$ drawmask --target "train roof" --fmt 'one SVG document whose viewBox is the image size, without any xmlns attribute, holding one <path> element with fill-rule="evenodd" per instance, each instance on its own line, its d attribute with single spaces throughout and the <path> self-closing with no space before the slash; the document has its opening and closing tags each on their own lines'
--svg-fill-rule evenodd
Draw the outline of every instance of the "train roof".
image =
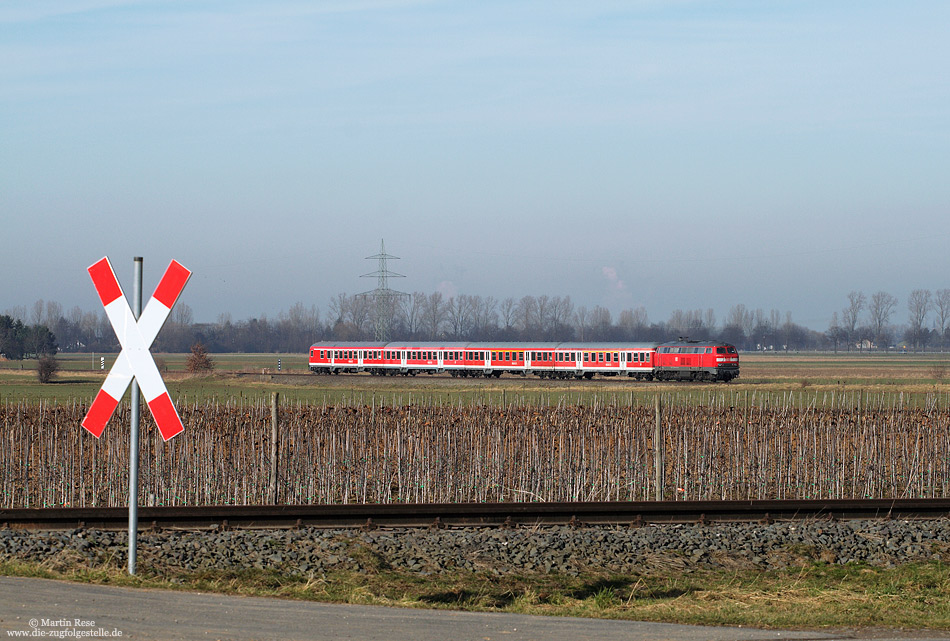
<svg viewBox="0 0 950 641">
<path fill-rule="evenodd" d="M 525 341 L 521 342 L 515 341 L 502 341 L 498 342 L 477 342 L 469 344 L 469 348 L 473 349 L 500 350 L 539 350 L 556 349 L 559 343 L 553 342 L 533 342 Z"/>
<path fill-rule="evenodd" d="M 324 349 L 363 349 L 408 350 L 416 349 L 431 350 L 449 349 L 454 350 L 470 349 L 487 350 L 525 350 L 529 351 L 560 350 L 582 351 L 587 350 L 631 350 L 654 349 L 658 344 L 654 342 L 556 342 L 504 341 L 500 342 L 420 341 L 378 342 L 368 341 L 321 341 L 311 344 L 311 348 Z M 662 345 L 725 345 L 725 343 L 703 342 L 691 342 L 669 342 Z"/>
<path fill-rule="evenodd" d="M 731 344 L 726 342 L 715 340 L 678 340 L 674 341 L 664 342 L 657 345 L 658 346 L 692 346 L 696 347 L 701 346 L 734 346 Z"/>
<path fill-rule="evenodd" d="M 372 341 L 319 341 L 312 344 L 310 348 L 359 349 L 382 348 L 387 344 L 383 341 L 376 342 Z"/>
<path fill-rule="evenodd" d="M 459 350 L 464 349 L 472 344 L 466 342 L 452 341 L 441 342 L 437 341 L 402 341 L 388 343 L 383 347 L 388 350 L 409 350 L 413 349 L 434 350 L 444 349 Z"/>
<path fill-rule="evenodd" d="M 628 350 L 654 349 L 658 344 L 654 342 L 572 342 L 568 343 L 560 343 L 557 349 L 563 349 L 580 351 L 587 350 L 617 350 L 621 351 Z"/>
</svg>

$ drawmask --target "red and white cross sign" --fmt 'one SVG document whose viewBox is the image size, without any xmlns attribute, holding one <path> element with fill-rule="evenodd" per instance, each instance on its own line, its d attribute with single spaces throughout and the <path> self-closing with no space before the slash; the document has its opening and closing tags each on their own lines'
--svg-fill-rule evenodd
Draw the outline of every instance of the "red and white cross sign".
<svg viewBox="0 0 950 641">
<path fill-rule="evenodd" d="M 83 427 L 99 438 L 134 376 L 138 383 L 164 440 L 168 440 L 184 430 L 182 422 L 168 394 L 167 390 L 149 349 L 192 273 L 192 272 L 173 259 L 137 322 L 108 258 L 104 257 L 89 267 L 88 270 L 107 315 L 122 347 L 121 351 L 82 423 Z"/>
</svg>

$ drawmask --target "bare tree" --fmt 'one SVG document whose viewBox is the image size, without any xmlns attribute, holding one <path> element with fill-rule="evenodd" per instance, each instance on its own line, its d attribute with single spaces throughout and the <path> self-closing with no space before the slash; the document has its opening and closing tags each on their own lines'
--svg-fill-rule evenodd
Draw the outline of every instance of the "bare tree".
<svg viewBox="0 0 950 641">
<path fill-rule="evenodd" d="M 45 307 L 45 303 L 41 298 L 34 302 L 31 314 L 31 325 L 38 325 L 42 323 L 44 315 Z"/>
<path fill-rule="evenodd" d="M 853 343 L 861 312 L 864 308 L 866 303 L 866 297 L 862 292 L 856 291 L 851 291 L 848 295 L 848 305 L 843 309 L 842 318 L 843 328 L 847 334 L 849 343 L 848 347 L 850 352 Z"/>
<path fill-rule="evenodd" d="M 539 337 L 545 336 L 548 332 L 552 324 L 551 319 L 551 298 L 546 295 L 542 295 L 536 298 L 536 315 L 535 324 Z"/>
<path fill-rule="evenodd" d="M 925 343 L 927 331 L 925 325 L 927 315 L 931 307 L 931 290 L 915 289 L 911 293 L 908 299 L 909 323 L 908 333 L 914 347 L 915 351 Z"/>
<path fill-rule="evenodd" d="M 590 320 L 591 321 L 592 337 L 595 340 L 608 340 L 612 324 L 612 318 L 608 309 L 598 305 L 591 311 Z"/>
<path fill-rule="evenodd" d="M 179 303 L 173 308 L 170 321 L 182 328 L 191 326 L 194 322 L 194 316 L 192 308 L 188 304 Z"/>
<path fill-rule="evenodd" d="M 889 293 L 883 291 L 879 291 L 872 295 L 868 309 L 870 317 L 870 326 L 872 330 L 874 338 L 878 343 L 886 345 L 887 341 L 886 331 L 891 316 L 898 303 L 897 299 Z"/>
<path fill-rule="evenodd" d="M 472 304 L 473 312 L 473 333 L 479 336 L 486 336 L 493 328 L 497 328 L 498 320 L 498 304 L 496 299 L 490 296 L 483 298 L 480 296 L 475 296 Z"/>
<path fill-rule="evenodd" d="M 501 303 L 500 308 L 500 312 L 503 328 L 506 333 L 510 332 L 515 325 L 516 313 L 516 303 L 512 297 L 507 297 Z"/>
<path fill-rule="evenodd" d="M 367 337 L 372 316 L 372 303 L 370 298 L 365 296 L 355 296 L 350 298 L 347 317 L 348 322 L 356 329 L 357 334 L 357 338 L 361 339 Z"/>
<path fill-rule="evenodd" d="M 452 326 L 452 331 L 455 337 L 461 338 L 464 335 L 471 329 L 473 312 L 473 299 L 467 295 L 461 294 L 449 299 L 447 303 L 447 314 Z"/>
<path fill-rule="evenodd" d="M 580 341 L 587 341 L 590 334 L 591 325 L 590 314 L 586 306 L 582 306 L 577 308 L 574 315 L 574 324 Z"/>
<path fill-rule="evenodd" d="M 447 307 L 441 292 L 434 292 L 426 298 L 422 312 L 422 328 L 430 339 L 433 340 L 437 338 L 447 317 Z"/>
<path fill-rule="evenodd" d="M 628 309 L 621 312 L 620 318 L 618 323 L 624 330 L 628 339 L 636 341 L 642 340 L 645 329 L 648 323 L 648 317 L 646 309 L 642 305 L 632 310 Z"/>
<path fill-rule="evenodd" d="M 420 326 L 424 308 L 427 298 L 425 294 L 421 292 L 415 292 L 405 299 L 403 307 L 404 318 L 409 336 L 413 337 L 418 333 Z"/>
<path fill-rule="evenodd" d="M 845 338 L 845 330 L 840 326 L 838 318 L 838 313 L 834 312 L 828 329 L 826 334 L 833 343 L 834 347 L 834 352 L 837 353 L 838 344 Z"/>
<path fill-rule="evenodd" d="M 572 302 L 570 296 L 561 297 L 559 296 L 552 299 L 550 307 L 550 313 L 551 325 L 549 333 L 552 340 L 564 340 L 570 332 L 571 321 L 574 311 L 574 307 Z"/>
<path fill-rule="evenodd" d="M 328 307 L 330 316 L 332 320 L 332 324 L 336 324 L 344 322 L 346 316 L 348 311 L 349 301 L 347 294 L 343 293 L 339 293 L 333 298 L 331 300 Z"/>
<path fill-rule="evenodd" d="M 936 291 L 934 303 L 934 308 L 937 314 L 937 321 L 941 338 L 945 341 L 948 338 L 947 333 L 950 328 L 950 289 L 944 288 Z"/>
<path fill-rule="evenodd" d="M 537 330 L 539 317 L 537 309 L 537 299 L 532 296 L 528 295 L 521 298 L 518 302 L 515 309 L 515 325 L 522 333 L 524 337 L 526 337 Z"/>
<path fill-rule="evenodd" d="M 748 326 L 753 324 L 753 315 L 747 310 L 745 305 L 740 303 L 733 306 L 728 313 L 722 332 L 724 340 L 736 343 L 737 345 L 745 343 L 751 333 L 751 329 L 747 329 Z"/>
</svg>

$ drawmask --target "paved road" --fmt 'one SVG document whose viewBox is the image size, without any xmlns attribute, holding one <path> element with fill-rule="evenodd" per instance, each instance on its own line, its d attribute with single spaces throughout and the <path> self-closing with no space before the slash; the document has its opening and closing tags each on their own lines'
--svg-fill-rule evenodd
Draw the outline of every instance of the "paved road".
<svg viewBox="0 0 950 641">
<path fill-rule="evenodd" d="M 472 613 L 328 604 L 265 598 L 226 596 L 200 593 L 133 589 L 33 579 L 0 577 L 0 638 L 16 638 L 17 632 L 26 638 L 107 638 L 181 640 L 208 639 L 246 640 L 300 640 L 431 641 L 462 640 L 485 641 L 652 641 L 665 640 L 754 641 L 770 639 L 852 639 L 855 635 L 685 626 L 680 625 L 486 613 Z"/>
</svg>

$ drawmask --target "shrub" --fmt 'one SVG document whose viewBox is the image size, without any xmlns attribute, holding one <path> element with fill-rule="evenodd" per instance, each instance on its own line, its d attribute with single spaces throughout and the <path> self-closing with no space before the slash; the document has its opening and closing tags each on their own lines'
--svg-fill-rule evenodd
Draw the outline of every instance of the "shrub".
<svg viewBox="0 0 950 641">
<path fill-rule="evenodd" d="M 54 356 L 43 356 L 38 360 L 37 373 L 39 382 L 44 384 L 49 383 L 59 368 L 59 364 Z"/>
<path fill-rule="evenodd" d="M 186 368 L 189 373 L 208 373 L 212 371 L 214 367 L 213 361 L 208 354 L 206 348 L 199 342 L 192 345 L 191 352 L 186 362 Z"/>
</svg>

